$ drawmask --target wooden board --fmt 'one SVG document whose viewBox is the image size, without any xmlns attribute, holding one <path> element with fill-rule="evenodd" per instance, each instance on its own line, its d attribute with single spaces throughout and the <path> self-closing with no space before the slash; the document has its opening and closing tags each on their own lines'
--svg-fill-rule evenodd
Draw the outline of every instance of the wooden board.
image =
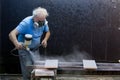
<svg viewBox="0 0 120 80">
<path fill-rule="evenodd" d="M 54 71 L 53 70 L 41 69 L 34 69 L 34 75 L 37 76 L 54 76 Z"/>
<path fill-rule="evenodd" d="M 45 68 L 58 68 L 58 60 L 46 60 L 45 63 Z"/>
<path fill-rule="evenodd" d="M 83 68 L 86 69 L 95 69 L 93 70 L 97 69 L 97 66 L 95 60 L 83 60 Z"/>
</svg>

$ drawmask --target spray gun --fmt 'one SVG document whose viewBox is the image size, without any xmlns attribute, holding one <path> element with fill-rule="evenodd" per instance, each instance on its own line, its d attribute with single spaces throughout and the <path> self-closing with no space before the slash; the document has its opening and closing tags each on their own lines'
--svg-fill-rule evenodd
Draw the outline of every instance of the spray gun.
<svg viewBox="0 0 120 80">
<path fill-rule="evenodd" d="M 29 49 L 29 45 L 31 45 L 32 39 L 32 35 L 30 34 L 25 34 L 25 38 L 24 43 L 22 41 L 22 44 L 24 48 L 23 49 L 28 51 L 31 52 L 30 47 Z M 39 44 L 34 48 L 32 50 L 33 52 L 37 50 L 40 46 L 41 46 L 43 45 Z M 10 53 L 15 56 L 20 56 L 12 53 L 14 52 L 12 51 L 18 50 L 15 48 L 11 50 Z"/>
<path fill-rule="evenodd" d="M 28 46 L 31 45 L 32 37 L 32 35 L 30 34 L 26 34 L 25 37 L 24 46 L 26 50 L 30 50 Z"/>
<path fill-rule="evenodd" d="M 32 36 L 31 34 L 25 34 L 25 38 L 24 42 L 25 43 L 21 42 L 25 50 L 30 51 L 29 46 L 30 44 L 31 46 Z M 10 53 L 15 56 L 20 56 L 18 55 L 13 54 L 13 51 L 18 50 L 15 48 L 11 50 Z"/>
<path fill-rule="evenodd" d="M 30 51 L 29 45 L 31 45 L 32 39 L 32 35 L 30 34 L 26 34 L 25 36 L 25 40 L 23 46 L 24 46 L 26 50 Z M 37 46 L 31 50 L 34 51 L 38 49 L 42 44 L 37 44 L 39 45 L 35 45 Z"/>
</svg>

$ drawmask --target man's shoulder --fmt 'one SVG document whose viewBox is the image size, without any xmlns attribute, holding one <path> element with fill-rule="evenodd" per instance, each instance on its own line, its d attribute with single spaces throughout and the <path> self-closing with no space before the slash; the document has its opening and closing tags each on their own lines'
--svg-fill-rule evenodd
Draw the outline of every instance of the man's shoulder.
<svg viewBox="0 0 120 80">
<path fill-rule="evenodd" d="M 25 18 L 24 17 L 23 21 L 28 21 L 33 19 L 33 16 L 29 16 Z"/>
<path fill-rule="evenodd" d="M 24 26 L 31 25 L 32 20 L 32 16 L 29 16 L 25 18 L 19 23 L 18 27 L 19 26 L 22 26 L 20 25 Z"/>
</svg>

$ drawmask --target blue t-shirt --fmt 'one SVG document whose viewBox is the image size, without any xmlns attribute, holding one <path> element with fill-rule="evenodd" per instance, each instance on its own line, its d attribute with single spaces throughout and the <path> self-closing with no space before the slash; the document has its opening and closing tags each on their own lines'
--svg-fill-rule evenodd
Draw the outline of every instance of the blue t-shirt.
<svg viewBox="0 0 120 80">
<path fill-rule="evenodd" d="M 20 22 L 20 24 L 16 27 L 16 31 L 17 30 L 19 34 L 18 35 L 18 41 L 20 42 L 24 42 L 24 38 L 25 34 L 31 34 L 32 36 L 32 41 L 30 46 L 28 47 L 33 48 L 40 44 L 40 40 L 43 33 L 44 32 L 48 32 L 49 30 L 49 28 L 46 19 L 45 21 L 45 25 L 41 27 L 35 28 L 33 22 L 34 24 L 33 20 L 33 16 L 28 16 L 30 17 L 27 17 Z"/>
</svg>

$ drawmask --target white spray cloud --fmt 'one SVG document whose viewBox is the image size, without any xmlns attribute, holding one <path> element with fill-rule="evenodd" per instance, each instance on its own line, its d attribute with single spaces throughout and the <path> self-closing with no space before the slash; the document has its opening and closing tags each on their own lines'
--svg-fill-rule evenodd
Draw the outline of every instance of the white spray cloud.
<svg viewBox="0 0 120 80">
<path fill-rule="evenodd" d="M 39 59 L 43 60 L 52 59 L 56 59 L 62 62 L 79 62 L 83 60 L 84 59 L 92 59 L 92 57 L 85 51 L 80 51 L 77 46 L 74 46 L 73 49 L 74 50 L 70 53 L 69 54 L 68 53 L 64 53 L 65 55 L 58 56 L 50 55 L 52 56 L 41 56 L 41 58 Z M 68 54 L 68 55 L 67 55 L 65 54 Z"/>
</svg>

